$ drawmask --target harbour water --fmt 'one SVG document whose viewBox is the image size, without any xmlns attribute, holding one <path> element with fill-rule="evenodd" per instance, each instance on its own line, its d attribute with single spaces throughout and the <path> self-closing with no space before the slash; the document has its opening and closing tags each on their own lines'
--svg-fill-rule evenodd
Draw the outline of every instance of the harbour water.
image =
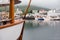
<svg viewBox="0 0 60 40">
<path fill-rule="evenodd" d="M 34 21 L 30 20 L 29 21 L 27 20 L 25 24 L 25 26 L 23 36 L 23 40 L 60 40 L 60 21 L 45 21 L 47 22 L 43 21 L 36 21 L 32 20 Z"/>
</svg>

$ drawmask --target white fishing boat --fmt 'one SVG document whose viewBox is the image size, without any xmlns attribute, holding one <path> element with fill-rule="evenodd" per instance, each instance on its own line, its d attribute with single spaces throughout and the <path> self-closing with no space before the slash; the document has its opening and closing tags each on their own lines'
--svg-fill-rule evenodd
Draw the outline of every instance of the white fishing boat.
<svg viewBox="0 0 60 40">
<path fill-rule="evenodd" d="M 18 40 L 16 39 L 20 36 L 22 29 L 23 25 L 23 21 L 22 23 L 15 25 L 8 27 L 5 25 L 9 25 L 10 24 L 3 25 L 6 26 L 8 28 L 0 29 L 0 40 Z M 1 25 L 0 28 L 2 27 Z"/>
<path fill-rule="evenodd" d="M 9 5 L 9 9 L 11 10 L 9 11 L 9 19 L 8 20 L 4 20 L 2 19 L 2 20 L 0 20 L 0 22 L 2 22 L 2 25 L 0 25 L 0 40 L 22 40 L 22 36 L 23 36 L 24 24 L 25 23 L 23 19 L 18 19 L 16 20 L 14 19 L 15 17 L 14 17 L 14 4 L 18 4 L 18 3 L 21 3 L 21 1 L 20 0 L 0 0 L 0 5 L 1 7 Z M 26 9 L 25 14 L 27 14 L 28 9 L 30 7 L 31 0 L 29 2 L 27 9 Z M 4 26 L 3 23 L 5 23 Z M 6 23 L 8 21 L 8 23 Z M 9 20 L 9 19 L 11 19 Z"/>
<path fill-rule="evenodd" d="M 21 19 L 14 20 L 14 4 L 17 4 L 20 3 L 21 1 L 18 0 L 10 0 L 10 1 L 9 0 L 0 0 L 0 5 L 2 8 L 4 6 L 10 5 L 10 12 L 9 12 L 10 18 L 7 20 L 6 19 L 4 20 L 4 19 L 2 19 L 0 20 L 0 23 L 3 23 L 0 25 L 0 40 L 17 40 L 19 37 L 21 35 L 22 29 L 23 28 L 23 22 L 25 22 L 22 20 Z M 7 23 L 8 20 L 9 22 Z M 9 19 L 11 19 L 10 21 Z M 4 22 L 5 24 L 3 24 Z M 6 22 L 6 23 L 5 23 Z"/>
</svg>

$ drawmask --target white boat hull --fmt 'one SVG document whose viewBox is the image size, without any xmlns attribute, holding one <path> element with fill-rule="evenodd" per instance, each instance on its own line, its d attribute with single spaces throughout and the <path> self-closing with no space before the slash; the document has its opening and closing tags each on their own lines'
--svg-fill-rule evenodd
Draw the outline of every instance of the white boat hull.
<svg viewBox="0 0 60 40">
<path fill-rule="evenodd" d="M 15 25 L 14 26 L 3 29 L 0 29 L 0 40 L 17 40 L 17 39 L 21 33 L 22 28 L 23 24 L 23 23 Z"/>
</svg>

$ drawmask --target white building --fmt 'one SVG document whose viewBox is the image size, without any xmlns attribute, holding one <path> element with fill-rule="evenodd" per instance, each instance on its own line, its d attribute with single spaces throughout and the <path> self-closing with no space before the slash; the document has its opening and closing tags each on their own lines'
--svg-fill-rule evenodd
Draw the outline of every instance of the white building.
<svg viewBox="0 0 60 40">
<path fill-rule="evenodd" d="M 38 10 L 32 10 L 32 13 L 38 13 Z"/>
<path fill-rule="evenodd" d="M 48 11 L 44 10 L 39 10 L 39 13 L 46 13 Z"/>
<path fill-rule="evenodd" d="M 21 15 L 23 12 L 17 8 L 16 12 L 15 13 L 15 19 L 19 19 Z"/>
<path fill-rule="evenodd" d="M 58 10 L 51 10 L 47 12 L 48 14 L 48 16 L 56 16 L 60 15 L 60 11 Z"/>
<path fill-rule="evenodd" d="M 60 10 L 49 10 L 47 13 L 49 14 L 47 16 L 51 18 L 60 18 L 59 15 L 60 17 Z"/>
<path fill-rule="evenodd" d="M 17 8 L 16 13 L 15 11 L 15 15 L 19 15 L 23 13 L 22 11 Z"/>
<path fill-rule="evenodd" d="M 47 15 L 47 11 L 45 10 L 39 10 L 40 15 Z"/>
</svg>

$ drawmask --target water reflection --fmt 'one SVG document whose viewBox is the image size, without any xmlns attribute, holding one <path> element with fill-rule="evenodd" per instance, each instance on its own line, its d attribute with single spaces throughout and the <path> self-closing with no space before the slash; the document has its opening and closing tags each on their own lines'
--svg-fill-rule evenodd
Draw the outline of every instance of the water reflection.
<svg viewBox="0 0 60 40">
<path fill-rule="evenodd" d="M 38 27 L 39 27 L 39 23 L 38 22 L 33 20 L 28 20 L 30 21 L 27 20 L 25 24 L 25 30 L 27 28 L 28 29 L 32 29 Z"/>
<path fill-rule="evenodd" d="M 30 21 L 26 21 L 24 32 L 23 40 L 60 40 L 60 21 L 41 21 L 29 20 Z"/>
</svg>

